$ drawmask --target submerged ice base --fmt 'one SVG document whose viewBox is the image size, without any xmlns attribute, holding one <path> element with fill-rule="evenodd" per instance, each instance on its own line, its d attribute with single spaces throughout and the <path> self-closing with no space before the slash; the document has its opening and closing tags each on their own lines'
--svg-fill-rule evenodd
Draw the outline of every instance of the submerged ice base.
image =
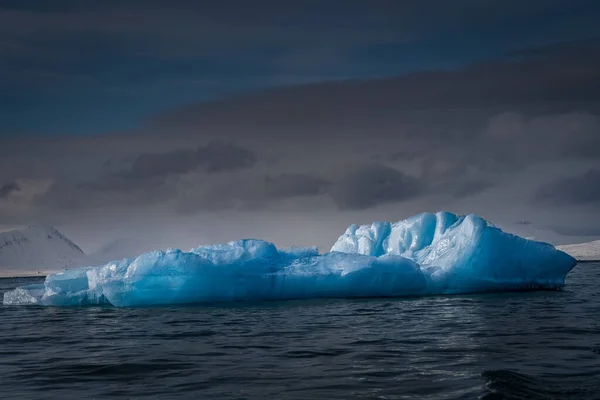
<svg viewBox="0 0 600 400">
<path fill-rule="evenodd" d="M 247 301 L 347 297 L 393 297 L 419 295 L 467 293 L 504 290 L 555 289 L 562 287 L 567 274 L 577 264 L 574 258 L 548 244 L 524 239 L 504 232 L 475 215 L 462 216 L 441 212 L 436 214 L 424 213 L 396 223 L 382 222 L 361 226 L 352 225 L 337 241 L 329 253 L 320 255 L 316 248 L 277 249 L 272 243 L 251 239 L 220 245 L 203 246 L 186 253 L 180 250 L 156 251 L 94 267 L 77 268 L 48 276 L 43 284 L 25 286 L 6 293 L 3 301 L 5 305 L 34 304 L 56 306 L 94 305 L 109 304 L 116 306 L 140 306 L 227 301 Z"/>
</svg>

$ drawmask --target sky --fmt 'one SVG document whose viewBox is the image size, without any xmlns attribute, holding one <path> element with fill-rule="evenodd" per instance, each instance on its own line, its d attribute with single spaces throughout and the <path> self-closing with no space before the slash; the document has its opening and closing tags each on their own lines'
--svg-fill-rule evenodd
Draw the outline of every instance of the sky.
<svg viewBox="0 0 600 400">
<path fill-rule="evenodd" d="M 188 247 L 249 237 L 271 240 L 280 246 L 315 244 L 326 251 L 349 224 L 402 219 L 414 214 L 441 210 L 479 214 L 508 231 L 558 244 L 600 239 L 600 3 L 594 0 L 455 0 L 244 1 L 70 0 L 0 0 L 0 230 L 36 223 L 55 225 L 87 252 L 137 252 L 159 247 Z"/>
</svg>

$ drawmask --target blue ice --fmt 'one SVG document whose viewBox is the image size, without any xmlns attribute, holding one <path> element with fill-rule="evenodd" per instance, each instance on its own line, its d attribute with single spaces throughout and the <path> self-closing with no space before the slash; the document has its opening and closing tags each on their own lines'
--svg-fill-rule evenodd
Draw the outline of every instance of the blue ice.
<svg viewBox="0 0 600 400">
<path fill-rule="evenodd" d="M 48 276 L 43 284 L 25 286 L 4 294 L 4 304 L 34 304 L 54 306 L 69 306 L 110 304 L 114 306 L 143 306 L 230 301 L 253 301 L 313 298 L 388 297 L 534 289 L 554 289 L 562 287 L 566 276 L 576 263 L 572 257 L 548 244 L 529 240 L 504 232 L 476 215 L 459 216 L 446 212 L 424 213 L 396 223 L 376 222 L 370 225 L 350 226 L 328 253 L 319 254 L 316 248 L 300 248 L 278 249 L 271 243 L 253 238 L 219 245 L 202 246 L 187 252 L 179 250 L 155 251 L 131 258 L 114 261 L 101 266 L 72 269 Z"/>
</svg>

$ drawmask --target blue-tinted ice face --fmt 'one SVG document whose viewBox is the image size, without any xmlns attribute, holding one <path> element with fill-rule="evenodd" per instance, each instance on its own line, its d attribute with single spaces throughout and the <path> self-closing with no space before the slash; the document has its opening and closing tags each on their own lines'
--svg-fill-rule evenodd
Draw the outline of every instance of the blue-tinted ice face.
<svg viewBox="0 0 600 400">
<path fill-rule="evenodd" d="M 241 240 L 220 245 L 203 246 L 186 252 L 180 250 L 156 251 L 94 267 L 79 268 L 48 276 L 43 285 L 33 285 L 5 293 L 4 304 L 36 304 L 62 306 L 109 304 L 116 306 L 148 306 L 166 304 L 338 297 L 400 296 L 561 287 L 567 274 L 576 264 L 573 258 L 549 245 L 524 239 L 501 231 L 475 215 L 459 216 L 445 212 L 434 214 L 421 214 L 396 223 L 380 222 L 358 227 L 352 224 L 337 241 L 330 252 L 320 256 L 315 248 L 277 249 L 274 244 L 256 239 Z"/>
<path fill-rule="evenodd" d="M 530 287 L 552 288 L 564 286 L 564 277 L 577 263 L 572 257 L 548 244 L 529 240 L 503 232 L 476 215 L 459 216 L 446 212 L 440 212 L 436 214 L 425 213 L 388 225 L 384 223 L 376 223 L 359 227 L 352 226 L 340 237 L 331 250 L 350 253 L 380 255 L 385 254 L 399 255 L 418 263 L 430 281 L 429 289 L 434 293 L 460 293 L 493 290 L 529 288 Z"/>
</svg>

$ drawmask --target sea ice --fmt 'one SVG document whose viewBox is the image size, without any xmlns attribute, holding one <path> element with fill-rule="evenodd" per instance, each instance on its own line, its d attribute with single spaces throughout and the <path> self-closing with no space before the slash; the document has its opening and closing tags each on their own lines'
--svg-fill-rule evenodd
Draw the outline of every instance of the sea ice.
<svg viewBox="0 0 600 400">
<path fill-rule="evenodd" d="M 501 231 L 475 215 L 462 216 L 442 212 L 435 214 L 422 214 L 397 223 L 381 222 L 359 227 L 352 225 L 338 240 L 329 253 L 319 255 L 316 248 L 277 249 L 274 244 L 256 239 L 241 240 L 220 245 L 203 246 L 187 252 L 179 250 L 156 251 L 94 267 L 77 268 L 48 276 L 43 284 L 26 286 L 4 294 L 4 304 L 33 304 L 61 306 L 112 304 L 116 306 L 143 306 L 224 301 L 241 301 L 339 297 L 387 297 L 539 288 L 554 289 L 563 286 L 565 277 L 576 263 L 573 258 L 548 244 L 527 240 Z"/>
<path fill-rule="evenodd" d="M 45 290 L 45 284 L 33 284 L 17 288 L 15 290 L 11 291 L 5 293 L 3 299 L 3 305 L 29 305 L 38 304 L 44 294 Z"/>
</svg>

